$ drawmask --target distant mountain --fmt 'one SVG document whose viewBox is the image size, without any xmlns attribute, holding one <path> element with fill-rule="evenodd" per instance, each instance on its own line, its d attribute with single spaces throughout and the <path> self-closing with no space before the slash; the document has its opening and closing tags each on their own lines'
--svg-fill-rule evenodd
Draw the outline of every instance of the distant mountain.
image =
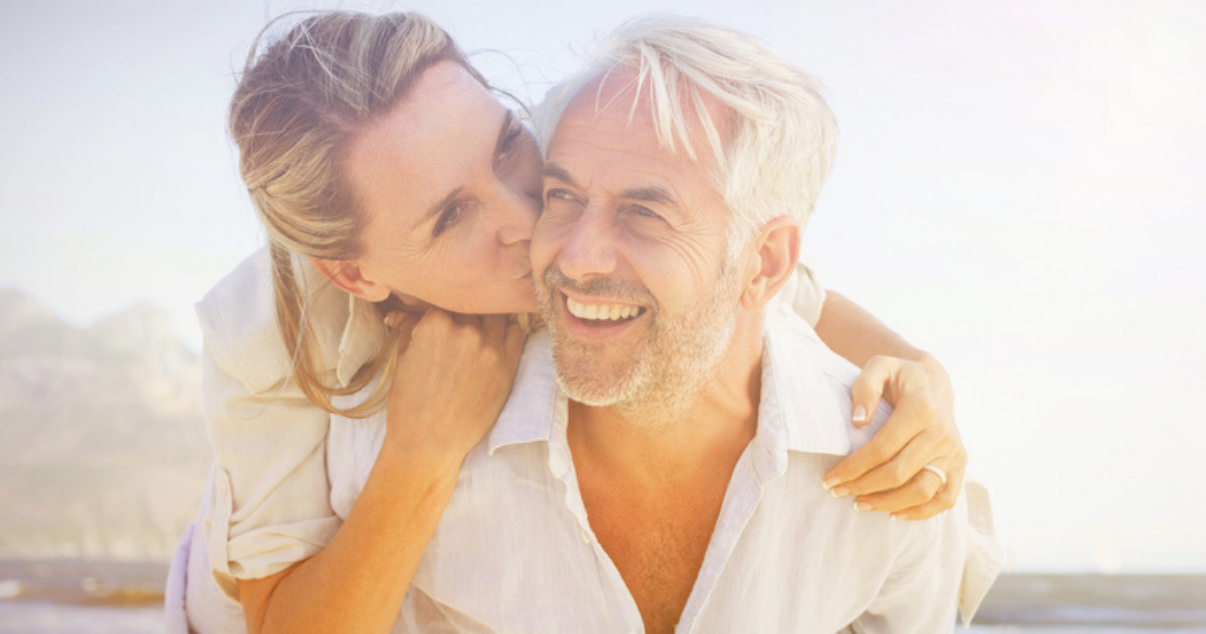
<svg viewBox="0 0 1206 634">
<path fill-rule="evenodd" d="M 84 329 L 76 328 L 23 292 L 0 288 L 0 528 L 0 557 L 59 556 L 161 560 L 169 554 L 178 533 L 195 512 L 211 457 L 200 411 L 200 359 L 174 335 L 166 314 L 151 305 L 139 305 Z"/>
</svg>

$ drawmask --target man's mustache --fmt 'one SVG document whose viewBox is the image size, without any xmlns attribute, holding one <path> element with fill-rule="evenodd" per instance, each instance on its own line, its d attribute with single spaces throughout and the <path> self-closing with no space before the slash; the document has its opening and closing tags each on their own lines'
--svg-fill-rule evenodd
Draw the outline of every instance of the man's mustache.
<svg viewBox="0 0 1206 634">
<path fill-rule="evenodd" d="M 649 307 L 657 307 L 657 301 L 646 289 L 633 283 L 606 277 L 600 277 L 581 282 L 573 279 L 564 274 L 556 263 L 547 267 L 541 276 L 544 286 L 549 289 L 561 289 L 570 291 L 581 295 L 605 297 L 611 299 L 620 300 Z"/>
</svg>

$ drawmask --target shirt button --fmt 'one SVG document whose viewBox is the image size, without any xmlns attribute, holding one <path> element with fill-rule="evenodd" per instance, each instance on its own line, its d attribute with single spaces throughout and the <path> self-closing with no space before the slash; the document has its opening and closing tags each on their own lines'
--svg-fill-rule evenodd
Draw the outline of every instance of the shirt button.
<svg viewBox="0 0 1206 634">
<path fill-rule="evenodd" d="M 590 537 L 588 533 L 585 529 L 580 529 L 579 533 L 581 538 L 584 543 L 589 544 L 590 542 Z"/>
</svg>

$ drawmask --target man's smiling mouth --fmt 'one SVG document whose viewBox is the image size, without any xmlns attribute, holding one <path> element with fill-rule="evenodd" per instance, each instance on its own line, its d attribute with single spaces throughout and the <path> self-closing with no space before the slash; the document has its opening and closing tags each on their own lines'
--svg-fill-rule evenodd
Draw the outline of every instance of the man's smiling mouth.
<svg viewBox="0 0 1206 634">
<path fill-rule="evenodd" d="M 590 303 L 580 302 L 566 295 L 566 307 L 572 316 L 584 322 L 605 325 L 615 324 L 625 322 L 640 316 L 646 310 L 638 305 L 619 303 Z"/>
</svg>

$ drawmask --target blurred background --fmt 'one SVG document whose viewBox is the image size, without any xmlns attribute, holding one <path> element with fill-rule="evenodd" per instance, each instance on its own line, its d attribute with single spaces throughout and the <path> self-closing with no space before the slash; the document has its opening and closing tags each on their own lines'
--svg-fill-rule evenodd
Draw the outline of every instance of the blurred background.
<svg viewBox="0 0 1206 634">
<path fill-rule="evenodd" d="M 857 301 L 945 364 L 955 380 L 959 423 L 971 455 L 971 475 L 989 485 L 1009 566 L 978 620 L 984 630 L 1075 631 L 1206 628 L 1206 428 L 1199 401 L 1206 375 L 1206 37 L 1206 4 L 1189 1 L 825 2 L 615 0 L 607 3 L 424 1 L 406 2 L 72 2 L 0 3 L 0 417 L 0 631 L 156 631 L 162 574 L 180 531 L 194 514 L 211 456 L 199 410 L 199 333 L 191 305 L 264 239 L 237 174 L 235 152 L 224 127 L 226 107 L 253 38 L 268 19 L 292 9 L 419 10 L 447 28 L 491 81 L 535 103 L 551 83 L 577 67 L 595 38 L 634 14 L 654 10 L 701 16 L 752 34 L 823 81 L 842 130 L 838 159 L 804 239 L 826 284 Z"/>
</svg>

